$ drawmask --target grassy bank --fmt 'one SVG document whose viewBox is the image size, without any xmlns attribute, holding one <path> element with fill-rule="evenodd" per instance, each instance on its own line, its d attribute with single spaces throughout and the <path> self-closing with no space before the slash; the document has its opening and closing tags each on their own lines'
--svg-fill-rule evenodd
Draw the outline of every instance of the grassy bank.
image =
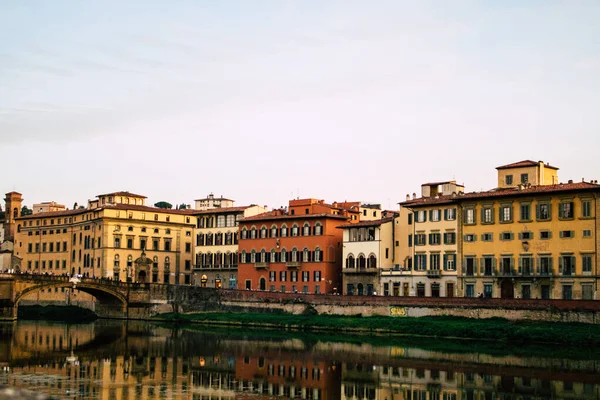
<svg viewBox="0 0 600 400">
<path fill-rule="evenodd" d="M 42 306 L 37 305 L 33 306 L 19 306 L 17 318 L 25 320 L 39 320 L 56 321 L 76 323 L 82 323 L 91 322 L 97 319 L 97 315 L 92 310 L 74 306 Z"/>
<path fill-rule="evenodd" d="M 156 320 L 178 323 L 194 323 L 265 327 L 279 329 L 310 331 L 315 329 L 336 332 L 371 332 L 406 335 L 471 339 L 526 344 L 550 343 L 583 346 L 600 346 L 600 325 L 572 323 L 521 321 L 511 321 L 499 318 L 483 319 L 473 319 L 458 317 L 424 317 L 418 318 L 406 317 L 400 318 L 377 316 L 369 317 L 351 316 L 270 314 L 248 313 L 220 313 L 180 314 L 170 313 L 156 316 Z"/>
</svg>

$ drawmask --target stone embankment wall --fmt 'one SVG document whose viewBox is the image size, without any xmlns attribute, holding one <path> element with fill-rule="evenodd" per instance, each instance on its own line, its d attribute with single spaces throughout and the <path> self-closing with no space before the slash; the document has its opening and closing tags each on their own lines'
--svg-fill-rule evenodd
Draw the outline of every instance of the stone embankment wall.
<svg viewBox="0 0 600 400">
<path fill-rule="evenodd" d="M 474 318 L 487 318 L 498 317 L 514 320 L 526 319 L 530 320 L 572 322 L 600 323 L 600 301 L 566 300 L 485 299 L 463 298 L 427 298 L 405 297 L 308 295 L 253 291 L 219 290 L 214 289 L 210 294 L 186 296 L 187 301 L 177 310 L 184 312 L 221 311 L 242 312 L 288 313 L 299 314 L 304 312 L 308 307 L 312 307 L 320 314 L 411 317 L 432 316 L 458 316 Z M 192 292 L 199 290 L 191 287 Z M 218 297 L 218 304 L 213 303 Z"/>
</svg>

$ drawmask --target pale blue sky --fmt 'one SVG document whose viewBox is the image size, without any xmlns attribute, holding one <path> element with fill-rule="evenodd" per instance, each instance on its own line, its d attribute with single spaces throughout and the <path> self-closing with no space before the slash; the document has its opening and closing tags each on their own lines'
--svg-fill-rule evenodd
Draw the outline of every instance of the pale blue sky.
<svg viewBox="0 0 600 400">
<path fill-rule="evenodd" d="M 600 111 L 600 1 L 281 1 L 5 1 L 0 1 L 0 148 L 3 160 L 0 190 L 22 192 L 27 203 L 55 200 L 70 206 L 107 191 L 128 190 L 148 195 L 150 201 L 190 202 L 211 192 L 233 198 L 240 204 L 255 203 L 278 207 L 292 196 L 371 201 L 392 207 L 408 193 L 419 192 L 421 182 L 456 178 L 468 191 L 493 188 L 496 181 L 496 166 L 524 159 L 542 159 L 560 167 L 560 180 L 600 179 Z"/>
</svg>

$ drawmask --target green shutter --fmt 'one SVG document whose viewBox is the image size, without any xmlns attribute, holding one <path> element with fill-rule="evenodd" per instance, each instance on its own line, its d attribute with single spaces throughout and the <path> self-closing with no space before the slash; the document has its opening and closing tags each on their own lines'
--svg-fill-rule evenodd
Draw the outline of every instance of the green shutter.
<svg viewBox="0 0 600 400">
<path fill-rule="evenodd" d="M 484 267 L 485 263 L 484 258 L 481 258 L 480 261 L 479 265 L 480 269 L 480 275 L 484 275 Z"/>
<path fill-rule="evenodd" d="M 559 274 L 562 274 L 563 270 L 563 257 L 561 256 L 559 256 Z"/>
<path fill-rule="evenodd" d="M 518 262 L 518 274 L 521 274 L 522 272 L 522 257 L 519 257 Z"/>
<path fill-rule="evenodd" d="M 495 257 L 493 257 L 492 260 L 492 274 L 495 274 L 496 273 L 496 269 L 497 261 Z"/>
<path fill-rule="evenodd" d="M 449 255 L 445 254 L 443 256 L 443 270 L 445 270 L 446 272 L 447 268 L 448 256 Z"/>
<path fill-rule="evenodd" d="M 423 214 L 424 218 L 423 222 L 427 222 L 427 211 L 424 211 Z"/>
<path fill-rule="evenodd" d="M 422 258 L 423 264 L 421 267 L 421 270 L 426 270 L 427 268 L 427 258 L 424 254 L 421 258 Z"/>
<path fill-rule="evenodd" d="M 512 256 L 510 259 L 510 268 L 512 274 L 514 271 L 514 259 Z"/>
<path fill-rule="evenodd" d="M 575 256 L 571 256 L 571 264 L 572 266 L 571 275 L 575 275 L 576 273 L 576 258 Z"/>
<path fill-rule="evenodd" d="M 448 209 L 444 209 L 444 220 L 448 220 Z"/>
</svg>

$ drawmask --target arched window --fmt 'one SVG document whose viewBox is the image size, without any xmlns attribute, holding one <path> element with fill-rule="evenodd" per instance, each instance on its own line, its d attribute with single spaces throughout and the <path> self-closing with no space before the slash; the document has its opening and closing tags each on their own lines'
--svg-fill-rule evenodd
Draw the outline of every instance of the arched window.
<svg viewBox="0 0 600 400">
<path fill-rule="evenodd" d="M 309 262 L 310 260 L 310 252 L 306 247 L 303 251 L 302 257 L 302 261 L 305 262 Z"/>
<path fill-rule="evenodd" d="M 288 235 L 288 230 L 286 225 L 284 223 L 281 228 L 281 237 L 287 237 Z"/>
<path fill-rule="evenodd" d="M 315 235 L 318 236 L 322 235 L 322 225 L 318 222 L 317 222 L 314 228 Z"/>
<path fill-rule="evenodd" d="M 277 228 L 274 224 L 271 228 L 271 236 L 272 238 L 276 238 L 278 236 L 277 233 Z"/>
<path fill-rule="evenodd" d="M 158 269 L 158 258 L 159 257 L 155 256 L 153 258 L 153 267 L 154 269 Z"/>
<path fill-rule="evenodd" d="M 251 254 L 251 258 L 250 262 L 253 263 L 257 262 L 256 261 L 256 254 L 255 250 L 252 250 Z"/>
<path fill-rule="evenodd" d="M 246 228 L 244 227 L 242 230 L 241 235 L 241 239 L 247 239 L 248 237 L 248 232 Z"/>
<path fill-rule="evenodd" d="M 355 268 L 355 259 L 353 255 L 351 254 L 347 256 L 346 263 L 346 268 Z"/>
<path fill-rule="evenodd" d="M 224 258 L 224 265 L 226 266 L 230 266 L 232 263 L 232 256 L 231 252 L 226 252 Z"/>
<path fill-rule="evenodd" d="M 167 270 L 171 269 L 170 268 L 170 260 L 169 256 L 166 256 L 165 259 L 164 269 Z"/>
<path fill-rule="evenodd" d="M 314 261 L 317 262 L 321 262 L 322 260 L 322 256 L 321 251 L 319 247 L 317 247 L 314 252 Z"/>
<path fill-rule="evenodd" d="M 247 257 L 247 253 L 244 249 L 241 253 L 241 263 L 246 263 L 248 262 Z"/>
<path fill-rule="evenodd" d="M 358 258 L 358 268 L 361 269 L 365 269 L 366 267 L 366 259 L 364 255 L 365 254 L 360 254 Z"/>
<path fill-rule="evenodd" d="M 234 252 L 233 254 L 232 252 L 232 265 L 237 265 L 238 263 L 238 253 Z"/>
<path fill-rule="evenodd" d="M 261 263 L 265 263 L 266 261 L 266 253 L 265 249 L 262 249 L 260 255 L 260 261 Z"/>
<path fill-rule="evenodd" d="M 216 234 L 215 235 L 215 245 L 222 245 L 223 243 L 223 235 L 222 233 L 218 233 Z"/>
<path fill-rule="evenodd" d="M 205 237 L 203 233 L 199 233 L 198 235 L 197 233 L 197 246 L 204 246 L 205 242 Z"/>
<path fill-rule="evenodd" d="M 284 263 L 287 262 L 287 252 L 285 248 L 283 248 L 280 252 L 280 262 Z"/>
<path fill-rule="evenodd" d="M 297 224 L 294 224 L 292 227 L 291 236 L 296 237 L 294 236 L 298 236 L 299 232 L 299 229 Z"/>
<path fill-rule="evenodd" d="M 271 263 L 275 263 L 278 262 L 277 259 L 277 253 L 275 249 L 272 249 L 270 253 L 270 261 Z"/>
<path fill-rule="evenodd" d="M 213 244 L 213 235 L 212 233 L 208 233 L 206 236 L 206 245 L 208 246 L 212 246 Z"/>
<path fill-rule="evenodd" d="M 212 253 L 207 253 L 207 265 L 210 267 L 212 267 L 214 263 L 214 257 Z"/>
<path fill-rule="evenodd" d="M 298 260 L 298 252 L 296 248 L 293 248 L 291 252 L 291 262 L 297 262 Z"/>
<path fill-rule="evenodd" d="M 368 263 L 368 268 L 376 268 L 377 266 L 377 262 L 376 258 L 374 254 L 372 254 L 369 256 Z"/>
<path fill-rule="evenodd" d="M 232 245 L 233 243 L 233 233 L 231 232 L 227 232 L 225 235 L 225 245 Z"/>
<path fill-rule="evenodd" d="M 21 226 L 19 223 L 17 227 L 17 232 L 21 232 Z"/>
<path fill-rule="evenodd" d="M 223 263 L 223 254 L 219 252 L 218 251 L 215 255 L 215 257 L 214 262 L 215 266 L 220 267 Z"/>
<path fill-rule="evenodd" d="M 15 218 L 15 220 L 18 216 L 18 208 L 14 208 L 13 211 L 13 218 Z"/>
<path fill-rule="evenodd" d="M 257 236 L 256 226 L 255 228 L 254 225 L 251 229 L 251 239 L 255 239 Z"/>
<path fill-rule="evenodd" d="M 260 232 L 260 238 L 267 238 L 267 230 L 266 226 L 262 226 Z"/>
<path fill-rule="evenodd" d="M 302 235 L 305 236 L 309 236 L 310 234 L 310 230 L 311 230 L 310 226 L 308 222 L 305 222 L 303 226 L 303 230 Z"/>
</svg>

